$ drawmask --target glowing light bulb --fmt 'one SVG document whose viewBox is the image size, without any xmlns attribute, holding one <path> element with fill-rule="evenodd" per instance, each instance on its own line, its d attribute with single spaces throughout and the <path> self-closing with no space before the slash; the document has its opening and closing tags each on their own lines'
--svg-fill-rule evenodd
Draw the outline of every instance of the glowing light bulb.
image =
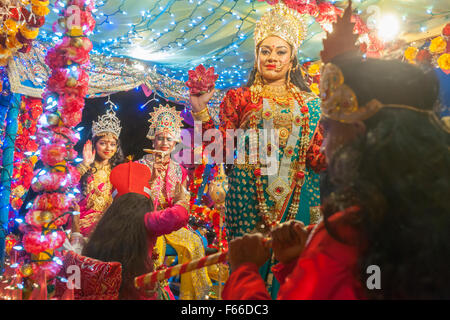
<svg viewBox="0 0 450 320">
<path fill-rule="evenodd" d="M 381 18 L 377 28 L 378 30 L 378 34 L 381 39 L 386 42 L 393 40 L 396 37 L 400 30 L 400 25 L 399 21 L 397 17 L 391 14 L 386 14 Z"/>
</svg>

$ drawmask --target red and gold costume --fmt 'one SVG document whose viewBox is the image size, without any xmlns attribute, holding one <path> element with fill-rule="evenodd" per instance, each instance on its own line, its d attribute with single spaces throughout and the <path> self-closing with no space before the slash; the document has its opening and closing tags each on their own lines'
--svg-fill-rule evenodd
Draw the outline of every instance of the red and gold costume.
<svg viewBox="0 0 450 320">
<path fill-rule="evenodd" d="M 156 244 L 156 248 L 160 258 L 159 263 L 162 264 L 166 251 L 167 244 L 173 247 L 177 253 L 179 263 L 184 263 L 205 256 L 205 251 L 201 238 L 188 226 L 170 233 L 170 232 L 161 233 Z M 163 162 L 164 169 L 162 175 L 155 178 L 150 187 L 149 195 L 150 194 L 156 209 L 163 210 L 170 210 L 173 205 L 172 196 L 177 183 L 183 184 L 187 183 L 187 172 L 180 164 L 169 158 Z M 169 133 L 177 142 L 181 141 L 181 124 L 182 119 L 178 111 L 168 106 L 161 106 L 151 114 L 150 129 L 147 138 L 153 139 L 159 134 L 163 132 Z M 180 300 L 196 300 L 203 299 L 210 289 L 212 284 L 205 268 L 181 275 L 180 292 Z M 153 172 L 153 166 L 155 162 L 155 154 L 148 154 L 137 162 L 144 164 Z"/>
<path fill-rule="evenodd" d="M 238 149 L 244 150 L 248 140 L 249 156 L 245 155 L 245 161 L 239 161 L 239 153 L 232 171 L 228 178 L 229 189 L 226 200 L 226 222 L 229 239 L 255 232 L 268 233 L 275 224 L 292 219 L 300 220 L 306 225 L 317 222 L 320 216 L 319 172 L 326 167 L 325 156 L 319 151 L 323 139 L 319 121 L 321 113 L 320 100 L 316 95 L 301 90 L 290 81 L 290 69 L 284 86 L 272 86 L 264 84 L 264 80 L 258 70 L 251 86 L 229 90 L 220 106 L 219 125 L 223 140 L 218 143 L 225 147 L 227 140 L 233 141 L 235 137 L 227 138 L 229 129 L 234 135 L 236 129 L 242 129 L 246 132 L 256 132 L 245 139 L 238 139 Z M 305 36 L 306 31 L 303 19 L 297 12 L 280 3 L 271 10 L 265 13 L 255 28 L 255 48 L 268 37 L 273 36 L 280 37 L 292 46 L 295 60 L 297 50 Z M 203 130 L 214 129 L 215 125 L 206 108 L 198 112 L 193 112 L 194 119 L 203 123 Z M 270 287 L 272 283 L 269 263 L 261 271 Z M 229 150 L 229 154 L 224 156 L 223 161 L 233 159 L 233 150 Z M 275 284 L 272 294 L 276 294 L 277 289 Z M 257 154 L 257 160 L 250 159 Z M 275 166 L 275 170 L 267 169 Z"/>
<path fill-rule="evenodd" d="M 86 195 L 84 199 L 79 203 L 80 207 L 80 231 L 83 236 L 87 237 L 92 231 L 103 214 L 112 202 L 113 201 L 112 194 L 112 186 L 109 179 L 111 168 L 110 164 L 102 165 L 96 162 L 95 161 L 92 171 L 94 172 L 87 179 L 87 186 L 85 191 Z M 81 163 L 77 168 L 81 176 L 87 173 L 90 168 L 86 167 Z"/>
<path fill-rule="evenodd" d="M 80 162 L 77 168 L 81 177 L 89 172 L 89 176 L 87 179 L 87 186 L 84 192 L 85 196 L 80 203 L 80 231 L 83 236 L 87 237 L 92 231 L 104 212 L 112 202 L 112 186 L 109 180 L 109 176 L 111 172 L 111 167 L 109 163 L 103 165 L 96 161 L 89 167 Z M 120 120 L 118 119 L 114 110 L 114 103 L 108 99 L 109 107 L 106 113 L 98 117 L 98 121 L 92 123 L 92 137 L 99 137 L 107 135 L 111 135 L 118 141 L 121 131 Z"/>
</svg>

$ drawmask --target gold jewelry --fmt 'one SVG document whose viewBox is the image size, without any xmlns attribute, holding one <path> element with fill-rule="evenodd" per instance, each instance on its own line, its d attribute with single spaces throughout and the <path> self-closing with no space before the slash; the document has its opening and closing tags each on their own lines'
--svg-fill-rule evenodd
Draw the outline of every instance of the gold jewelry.
<svg viewBox="0 0 450 320">
<path fill-rule="evenodd" d="M 193 112 L 192 110 L 192 113 L 194 120 L 203 121 L 201 122 L 206 122 L 210 120 L 211 118 L 209 114 L 209 111 L 207 107 L 205 107 L 205 108 L 198 112 Z"/>
<path fill-rule="evenodd" d="M 181 140 L 181 128 L 183 125 L 182 123 L 183 119 L 181 115 L 181 111 L 177 111 L 175 107 L 170 107 L 170 105 L 165 105 L 167 106 L 160 105 L 159 108 L 155 108 L 153 112 L 150 113 L 151 118 L 148 121 L 150 124 L 149 130 L 147 136 L 148 139 L 153 140 L 157 135 L 161 133 L 166 132 L 173 136 L 175 141 L 180 142 Z"/>
<path fill-rule="evenodd" d="M 83 176 L 90 168 L 91 167 L 87 166 L 81 162 L 77 167 L 77 169 L 80 174 L 80 176 Z"/>
<path fill-rule="evenodd" d="M 113 107 L 117 106 L 111 101 L 108 95 L 108 101 L 105 103 L 109 104 L 109 108 L 104 115 L 98 117 L 98 122 L 92 121 L 92 136 L 101 136 L 105 134 L 105 133 L 109 133 L 113 135 L 117 140 L 120 135 L 121 130 L 120 121 L 117 117 Z"/>
<path fill-rule="evenodd" d="M 273 7 L 270 11 L 266 12 L 256 24 L 254 34 L 255 48 L 265 39 L 270 36 L 278 36 L 293 46 L 293 52 L 296 52 L 307 35 L 307 29 L 305 17 L 295 10 L 289 8 L 280 1 L 278 4 Z"/>
</svg>

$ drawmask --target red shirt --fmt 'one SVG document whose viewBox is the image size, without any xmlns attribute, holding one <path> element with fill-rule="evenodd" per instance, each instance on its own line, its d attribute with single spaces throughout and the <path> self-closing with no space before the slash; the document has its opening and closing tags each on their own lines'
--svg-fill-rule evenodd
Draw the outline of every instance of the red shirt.
<svg viewBox="0 0 450 320">
<path fill-rule="evenodd" d="M 297 260 L 287 265 L 278 264 L 271 269 L 281 286 L 277 299 L 284 300 L 331 300 L 364 299 L 364 291 L 358 279 L 358 272 L 357 263 L 359 250 L 357 246 L 360 239 L 358 233 L 347 223 L 346 218 L 358 208 L 352 207 L 343 212 L 336 213 L 328 220 L 342 239 L 356 245 L 345 244 L 338 241 L 329 234 L 325 228 L 323 222 L 318 225 L 304 251 Z M 258 300 L 271 298 L 266 289 L 265 284 L 259 273 L 257 266 L 251 262 L 242 265 L 230 275 L 222 294 L 224 300 Z"/>
</svg>

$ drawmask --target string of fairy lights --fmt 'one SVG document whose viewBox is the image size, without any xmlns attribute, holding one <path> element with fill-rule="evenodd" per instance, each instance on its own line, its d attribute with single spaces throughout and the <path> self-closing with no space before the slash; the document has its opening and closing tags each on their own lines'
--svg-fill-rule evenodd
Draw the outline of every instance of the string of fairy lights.
<svg viewBox="0 0 450 320">
<path fill-rule="evenodd" d="M 271 5 L 263 1 L 240 0 L 158 0 L 145 3 L 116 0 L 102 0 L 96 2 L 96 9 L 93 15 L 96 21 L 96 27 L 91 37 L 94 44 L 93 54 L 101 55 L 106 58 L 121 57 L 132 58 L 155 67 L 159 73 L 183 82 L 187 80 L 187 71 L 194 68 L 201 63 L 208 67 L 213 66 L 219 76 L 215 86 L 219 89 L 226 89 L 244 84 L 253 65 L 253 34 L 254 24 Z M 304 41 L 302 47 L 304 48 L 311 44 L 317 46 L 317 50 L 301 50 L 299 54 L 300 63 L 317 59 L 323 32 L 312 17 L 308 21 L 309 36 Z M 415 17 L 413 23 L 417 25 L 418 31 L 426 31 L 429 17 L 450 18 L 450 11 L 436 11 L 433 6 L 427 6 L 421 17 Z M 378 2 L 371 0 L 354 0 L 355 12 L 361 15 L 367 14 L 367 9 Z M 44 27 L 39 37 L 40 42 L 59 41 L 62 35 L 56 34 Z M 348 1 L 327 1 L 340 7 L 344 7 Z M 411 18 L 404 12 L 400 17 L 403 22 Z M 59 10 L 50 5 L 51 10 L 55 13 Z M 49 14 L 49 21 L 53 17 Z"/>
</svg>

